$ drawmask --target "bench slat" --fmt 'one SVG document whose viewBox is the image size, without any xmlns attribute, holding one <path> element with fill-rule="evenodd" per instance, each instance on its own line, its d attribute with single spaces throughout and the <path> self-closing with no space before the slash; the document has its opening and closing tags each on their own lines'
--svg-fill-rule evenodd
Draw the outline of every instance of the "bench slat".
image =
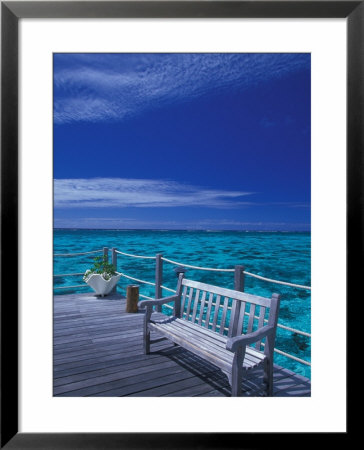
<svg viewBox="0 0 364 450">
<path fill-rule="evenodd" d="M 152 318 L 153 322 L 160 324 L 168 323 L 172 323 L 176 326 L 179 326 L 185 328 L 189 328 L 193 332 L 197 334 L 202 334 L 208 340 L 221 347 L 226 348 L 226 343 L 228 338 L 217 333 L 207 329 L 202 326 L 198 327 L 190 322 L 183 319 L 176 319 L 161 313 L 153 313 Z M 259 351 L 252 347 L 247 347 L 246 352 L 250 352 L 250 354 L 259 360 L 262 358 L 262 352 Z M 155 316 L 155 320 L 153 320 Z"/>
<path fill-rule="evenodd" d="M 186 332 L 181 332 L 183 330 L 172 327 L 164 327 L 162 330 L 158 327 L 156 331 L 163 331 L 163 334 L 168 338 L 185 348 L 189 349 L 194 352 L 194 353 L 204 357 L 210 361 L 213 360 L 216 365 L 221 368 L 231 367 L 233 354 L 230 352 L 222 348 L 218 348 L 214 343 L 208 343 L 205 338 L 193 336 Z M 258 358 L 255 354 L 251 354 L 248 347 L 243 366 L 247 369 L 253 368 L 262 363 L 265 358 L 264 354 L 260 354 Z M 196 350 L 195 348 L 199 349 L 200 351 Z"/>
<path fill-rule="evenodd" d="M 205 322 L 205 327 L 208 328 L 210 320 L 212 306 L 213 298 L 213 293 L 209 293 L 208 309 L 207 312 Z"/>
<path fill-rule="evenodd" d="M 226 350 L 227 337 L 216 333 L 211 330 L 208 330 L 203 327 L 197 327 L 196 325 L 186 321 L 182 319 L 177 319 L 172 322 L 177 326 L 184 327 L 188 327 L 191 331 L 191 332 L 195 333 L 199 335 L 203 334 L 206 339 L 214 343 L 214 345 L 218 345 Z M 246 351 L 250 350 L 249 351 L 252 356 L 259 360 L 263 357 L 261 352 L 258 351 L 252 347 L 247 347 Z"/>
<path fill-rule="evenodd" d="M 251 333 L 253 331 L 254 319 L 256 305 L 254 304 L 250 304 L 249 317 L 249 319 L 247 333 Z"/>
<path fill-rule="evenodd" d="M 183 316 L 183 312 L 185 307 L 186 296 L 187 292 L 187 286 L 183 286 L 182 296 L 181 301 L 181 317 Z"/>
<path fill-rule="evenodd" d="M 212 330 L 215 331 L 216 329 L 217 322 L 218 318 L 220 303 L 221 296 L 219 295 L 217 295 L 215 305 L 214 316 Z"/>
<path fill-rule="evenodd" d="M 227 341 L 226 337 L 220 335 L 215 332 L 206 329 L 202 327 L 197 327 L 194 325 L 190 323 L 185 321 L 181 322 L 177 320 L 176 320 L 174 324 L 181 327 L 187 328 L 191 330 L 191 333 L 195 333 L 199 335 L 204 335 L 207 340 L 210 340 L 214 342 L 219 342 L 221 347 L 225 348 L 226 346 L 226 341 Z"/>
<path fill-rule="evenodd" d="M 261 306 L 260 309 L 258 324 L 258 329 L 262 328 L 264 325 L 264 320 L 265 316 L 266 308 Z M 257 342 L 255 348 L 258 350 L 260 350 L 262 341 L 261 340 Z"/>
<path fill-rule="evenodd" d="M 201 325 L 202 323 L 203 315 L 205 306 L 206 296 L 206 291 L 203 291 L 202 296 L 200 310 L 199 320 L 198 321 L 198 325 Z"/>
<path fill-rule="evenodd" d="M 156 327 L 164 333 L 167 331 L 172 335 L 176 335 L 182 337 L 187 341 L 189 341 L 193 344 L 197 345 L 207 351 L 209 351 L 223 360 L 231 364 L 233 357 L 233 353 L 227 350 L 221 343 L 217 344 L 217 342 L 212 339 L 206 338 L 206 335 L 202 334 L 196 333 L 196 330 L 192 330 L 186 327 L 181 326 L 173 323 L 167 323 L 162 325 L 157 323 Z"/>
<path fill-rule="evenodd" d="M 246 303 L 244 302 L 242 302 L 239 314 L 239 319 L 237 329 L 237 335 L 239 335 L 243 333 L 243 328 L 245 315 Z"/>
<path fill-rule="evenodd" d="M 250 294 L 230 289 L 220 287 L 204 283 L 198 282 L 193 280 L 183 279 L 182 284 L 185 286 L 187 286 L 202 290 L 205 290 L 221 296 L 226 296 L 230 298 L 267 307 L 271 306 L 270 305 L 270 299 L 263 297 Z"/>
<path fill-rule="evenodd" d="M 190 287 L 188 299 L 188 304 L 186 312 L 186 317 L 189 318 L 191 308 L 191 304 L 193 296 L 193 291 L 195 290 L 191 287 Z"/>
<path fill-rule="evenodd" d="M 182 347 L 190 349 L 192 352 L 207 358 L 209 361 L 213 360 L 215 364 L 222 368 L 231 367 L 232 360 L 234 355 L 223 347 L 221 342 L 215 338 L 219 336 L 216 332 L 207 331 L 210 336 L 206 336 L 206 330 L 202 329 L 205 333 L 198 333 L 196 330 L 183 326 L 183 323 L 167 322 L 165 324 L 159 323 L 153 325 L 152 329 L 162 332 L 174 342 L 179 343 Z M 262 363 L 265 358 L 264 354 L 252 351 L 253 349 L 247 348 L 243 366 L 247 369 L 252 368 Z"/>
<path fill-rule="evenodd" d="M 194 323 L 196 319 L 196 315 L 199 301 L 200 290 L 198 289 L 197 288 L 194 303 L 194 305 L 192 317 L 192 322 Z"/>
<path fill-rule="evenodd" d="M 211 362 L 220 368 L 224 369 L 228 369 L 232 363 L 232 359 L 227 357 L 227 353 L 223 358 L 223 351 L 219 351 L 216 347 L 212 349 L 208 345 L 204 340 L 195 339 L 191 339 L 191 337 L 185 330 L 184 334 L 177 329 L 172 327 L 162 326 L 158 324 L 153 325 L 152 329 L 156 331 L 162 331 L 165 336 L 174 342 L 189 350 L 198 355 Z"/>
<path fill-rule="evenodd" d="M 234 299 L 232 299 L 232 309 L 231 311 L 229 324 L 228 331 L 228 337 L 232 337 L 236 335 L 237 326 L 238 320 L 238 304 L 240 307 L 241 302 L 238 301 Z"/>
<path fill-rule="evenodd" d="M 223 308 L 222 316 L 220 324 L 220 329 L 219 333 L 222 334 L 224 333 L 225 322 L 226 320 L 227 310 L 229 299 L 228 297 L 225 297 L 224 301 Z"/>
</svg>

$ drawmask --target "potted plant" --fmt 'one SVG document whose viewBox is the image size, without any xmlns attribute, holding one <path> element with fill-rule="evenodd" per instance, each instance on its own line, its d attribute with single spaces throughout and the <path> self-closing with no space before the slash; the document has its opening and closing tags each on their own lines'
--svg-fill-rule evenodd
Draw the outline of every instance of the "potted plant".
<svg viewBox="0 0 364 450">
<path fill-rule="evenodd" d="M 97 294 L 103 297 L 111 292 L 116 285 L 119 280 L 121 275 L 117 274 L 116 269 L 114 265 L 109 263 L 106 256 L 99 256 L 94 258 L 94 265 L 84 273 L 83 279 Z"/>
</svg>

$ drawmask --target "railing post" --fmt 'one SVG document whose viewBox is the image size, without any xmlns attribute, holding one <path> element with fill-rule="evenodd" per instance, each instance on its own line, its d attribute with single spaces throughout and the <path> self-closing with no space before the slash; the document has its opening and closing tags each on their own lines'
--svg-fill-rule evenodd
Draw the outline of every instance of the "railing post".
<svg viewBox="0 0 364 450">
<path fill-rule="evenodd" d="M 112 265 L 114 265 L 116 271 L 117 269 L 117 257 L 116 248 L 113 247 L 111 250 L 112 254 Z"/>
<path fill-rule="evenodd" d="M 244 290 L 245 277 L 244 272 L 245 267 L 241 265 L 237 265 L 235 266 L 234 279 L 234 288 L 235 290 L 243 292 Z"/>
<path fill-rule="evenodd" d="M 241 302 L 238 300 L 234 300 L 233 302 L 231 314 L 230 319 L 233 321 L 231 326 L 229 326 L 228 337 L 233 337 L 241 334 L 241 330 L 237 330 L 240 312 Z M 243 292 L 244 290 L 244 266 L 240 265 L 236 265 L 234 273 L 234 289 Z"/>
<path fill-rule="evenodd" d="M 163 265 L 162 254 L 157 254 L 156 256 L 155 277 L 155 298 L 157 299 L 162 298 L 162 288 L 161 288 L 163 280 Z M 155 307 L 156 311 L 161 312 L 163 308 L 159 305 Z"/>
<path fill-rule="evenodd" d="M 113 247 L 111 250 L 112 254 L 112 264 L 115 268 L 115 271 L 117 271 L 117 257 L 116 248 Z M 110 293 L 115 294 L 117 293 L 117 286 L 115 286 Z"/>
<path fill-rule="evenodd" d="M 103 256 L 107 258 L 108 261 L 108 247 L 103 247 Z"/>
<path fill-rule="evenodd" d="M 181 297 L 179 302 L 174 302 L 174 306 L 173 315 L 176 317 L 180 317 L 181 315 Z M 174 270 L 178 279 L 179 279 L 180 273 L 185 274 L 187 270 L 184 266 L 178 266 L 174 268 Z M 178 294 L 178 289 L 180 288 L 177 288 L 177 292 Z"/>
</svg>

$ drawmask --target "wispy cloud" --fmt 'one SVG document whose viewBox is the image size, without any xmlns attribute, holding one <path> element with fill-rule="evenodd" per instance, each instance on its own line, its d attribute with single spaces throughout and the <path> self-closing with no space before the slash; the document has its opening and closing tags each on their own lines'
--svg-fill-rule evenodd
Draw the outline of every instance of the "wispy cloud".
<svg viewBox="0 0 364 450">
<path fill-rule="evenodd" d="M 240 199 L 253 193 L 250 192 L 237 191 L 218 189 L 212 189 L 188 185 L 166 180 L 132 179 L 116 178 L 94 178 L 90 179 L 54 179 L 54 207 L 59 208 L 92 208 L 107 207 L 111 208 L 134 207 L 187 207 L 233 208 L 251 204 Z"/>
<path fill-rule="evenodd" d="M 290 73 L 309 68 L 309 54 L 96 54 L 84 55 L 60 54 L 55 56 L 54 73 L 54 121 L 59 124 L 77 121 L 94 122 L 112 120 L 119 120 L 142 113 L 147 110 L 175 102 L 187 101 L 203 96 L 207 93 L 237 89 L 244 89 L 269 80 L 281 78 Z"/>
</svg>

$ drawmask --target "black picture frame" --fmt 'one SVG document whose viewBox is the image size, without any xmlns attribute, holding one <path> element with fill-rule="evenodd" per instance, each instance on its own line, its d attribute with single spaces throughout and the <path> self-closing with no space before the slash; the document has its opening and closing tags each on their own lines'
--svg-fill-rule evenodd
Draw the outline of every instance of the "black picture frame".
<svg viewBox="0 0 364 450">
<path fill-rule="evenodd" d="M 347 224 L 347 291 L 346 308 L 354 296 L 363 272 L 363 193 L 364 97 L 364 1 L 238 1 L 225 1 L 59 1 L 54 2 L 40 1 L 1 1 L 1 8 L 1 235 L 1 448 L 18 449 L 76 449 L 193 448 L 260 448 L 263 439 L 269 441 L 274 436 L 266 434 L 245 433 L 243 440 L 240 433 L 167 433 L 107 433 L 18 433 L 18 294 L 14 287 L 18 282 L 17 270 L 6 270 L 18 266 L 18 128 L 18 21 L 22 18 L 232 18 L 346 18 L 347 22 Z M 349 412 L 347 418 L 348 427 L 346 433 L 337 433 L 336 442 L 349 435 Z M 296 436 L 291 436 L 291 444 L 295 445 Z M 299 438 L 302 445 L 308 436 L 304 436 Z"/>
</svg>

